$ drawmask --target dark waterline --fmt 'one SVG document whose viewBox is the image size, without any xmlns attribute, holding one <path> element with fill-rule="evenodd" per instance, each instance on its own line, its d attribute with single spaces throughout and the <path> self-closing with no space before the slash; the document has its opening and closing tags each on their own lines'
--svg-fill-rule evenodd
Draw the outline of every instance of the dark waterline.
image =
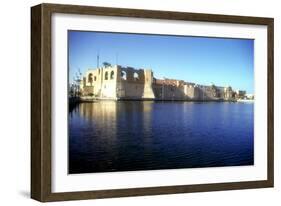
<svg viewBox="0 0 281 206">
<path fill-rule="evenodd" d="M 254 120 L 254 104 L 244 103 L 216 102 L 201 103 L 197 102 L 167 102 L 133 101 L 103 101 L 92 103 L 82 103 L 78 105 L 69 112 L 69 174 L 120 171 L 127 171 L 207 167 L 233 166 L 254 165 L 254 134 L 253 130 Z"/>
</svg>

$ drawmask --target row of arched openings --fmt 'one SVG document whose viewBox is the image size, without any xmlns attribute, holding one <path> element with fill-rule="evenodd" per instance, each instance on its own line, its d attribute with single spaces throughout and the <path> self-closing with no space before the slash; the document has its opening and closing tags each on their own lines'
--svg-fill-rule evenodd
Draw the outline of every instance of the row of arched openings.
<svg viewBox="0 0 281 206">
<path fill-rule="evenodd" d="M 127 72 L 125 71 L 121 71 L 121 77 L 123 80 L 127 80 Z M 136 72 L 134 72 L 133 77 L 135 81 L 139 80 L 139 74 Z"/>
<path fill-rule="evenodd" d="M 112 71 L 111 70 L 110 75 L 109 77 L 109 73 L 107 70 L 105 73 L 105 80 L 108 80 L 110 78 L 111 80 L 114 79 L 114 71 Z M 93 75 L 91 72 L 88 76 L 88 82 L 91 83 L 94 81 L 96 81 L 96 77 L 95 75 L 93 80 Z M 121 71 L 121 77 L 123 80 L 127 80 L 127 72 L 125 71 Z M 135 81 L 138 80 L 139 80 L 139 74 L 136 72 L 134 72 L 133 77 Z"/>
<path fill-rule="evenodd" d="M 88 76 L 88 81 L 89 83 L 93 83 L 93 81 L 96 81 L 96 77 L 95 75 L 93 79 L 93 74 L 91 72 Z"/>
<path fill-rule="evenodd" d="M 110 74 L 110 79 L 114 79 L 114 71 L 111 71 Z M 108 74 L 109 74 L 106 70 L 105 75 L 105 80 L 108 80 L 109 76 L 108 78 Z"/>
</svg>

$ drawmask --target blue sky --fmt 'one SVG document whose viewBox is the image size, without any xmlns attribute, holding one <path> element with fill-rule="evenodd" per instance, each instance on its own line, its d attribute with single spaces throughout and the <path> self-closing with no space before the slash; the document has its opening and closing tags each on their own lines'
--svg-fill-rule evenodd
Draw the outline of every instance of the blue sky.
<svg viewBox="0 0 281 206">
<path fill-rule="evenodd" d="M 183 80 L 200 84 L 209 85 L 213 83 L 219 86 L 226 86 L 230 85 L 234 90 L 238 89 L 245 90 L 249 93 L 254 93 L 254 40 L 246 39 L 214 38 L 183 36 L 151 35 L 141 34 L 110 33 L 100 32 L 68 31 L 69 61 L 69 78 L 71 82 L 75 74 L 79 69 L 83 73 L 89 69 L 97 67 L 97 55 L 99 52 L 100 63 L 105 62 L 138 68 L 148 68 L 152 69 L 156 78 L 170 78 Z"/>
</svg>

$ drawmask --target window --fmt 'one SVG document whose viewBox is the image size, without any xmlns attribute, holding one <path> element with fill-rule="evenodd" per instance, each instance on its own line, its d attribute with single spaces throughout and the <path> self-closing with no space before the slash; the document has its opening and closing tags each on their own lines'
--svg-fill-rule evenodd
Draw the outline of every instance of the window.
<svg viewBox="0 0 281 206">
<path fill-rule="evenodd" d="M 108 80 L 108 72 L 105 72 L 105 80 Z"/>
<path fill-rule="evenodd" d="M 96 76 L 94 76 L 94 81 L 96 81 Z"/>
<path fill-rule="evenodd" d="M 114 79 L 114 71 L 111 71 L 110 75 L 110 79 Z"/>
<path fill-rule="evenodd" d="M 133 76 L 135 81 L 138 80 L 139 80 L 139 76 L 137 72 L 136 73 L 135 71 Z"/>
<path fill-rule="evenodd" d="M 91 72 L 88 76 L 88 83 L 92 84 L 93 80 L 92 76 L 93 76 Z"/>
<path fill-rule="evenodd" d="M 125 71 L 121 71 L 121 79 L 126 80 L 127 80 L 127 73 Z"/>
</svg>

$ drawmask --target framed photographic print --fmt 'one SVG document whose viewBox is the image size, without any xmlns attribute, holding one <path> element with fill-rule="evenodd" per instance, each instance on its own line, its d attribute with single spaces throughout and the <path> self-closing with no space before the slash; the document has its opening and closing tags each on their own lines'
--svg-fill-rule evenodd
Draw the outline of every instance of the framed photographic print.
<svg viewBox="0 0 281 206">
<path fill-rule="evenodd" d="M 41 4 L 31 8 L 31 172 L 31 197 L 41 202 L 100 198 L 227 190 L 273 187 L 274 172 L 273 163 L 273 111 L 274 107 L 273 68 L 273 19 L 269 18 L 174 12 L 51 4 Z"/>
</svg>

